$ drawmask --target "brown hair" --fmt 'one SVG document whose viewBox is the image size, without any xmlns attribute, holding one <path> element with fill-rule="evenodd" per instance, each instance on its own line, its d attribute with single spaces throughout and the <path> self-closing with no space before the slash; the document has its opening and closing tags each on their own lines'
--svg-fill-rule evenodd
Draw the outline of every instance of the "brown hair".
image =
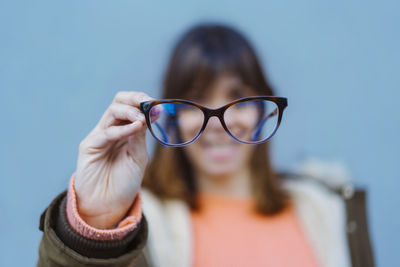
<svg viewBox="0 0 400 267">
<path fill-rule="evenodd" d="M 200 94 L 214 81 L 217 76 L 223 73 L 230 73 L 239 76 L 245 84 L 251 87 L 260 95 L 274 95 L 271 87 L 264 76 L 261 66 L 253 49 L 243 35 L 228 26 L 206 24 L 197 26 L 186 32 L 176 45 L 169 63 L 164 80 L 163 89 L 163 98 L 181 98 L 191 91 Z M 196 198 L 197 192 L 197 185 L 193 173 L 192 167 L 182 148 L 167 148 L 157 144 L 153 158 L 145 171 L 143 185 L 161 199 L 177 198 L 183 200 L 193 209 L 199 208 Z M 276 214 L 284 208 L 288 202 L 288 195 L 283 189 L 278 178 L 271 165 L 269 154 L 269 143 L 264 143 L 257 146 L 251 160 L 251 166 L 253 186 L 253 195 L 256 209 L 264 214 Z"/>
</svg>

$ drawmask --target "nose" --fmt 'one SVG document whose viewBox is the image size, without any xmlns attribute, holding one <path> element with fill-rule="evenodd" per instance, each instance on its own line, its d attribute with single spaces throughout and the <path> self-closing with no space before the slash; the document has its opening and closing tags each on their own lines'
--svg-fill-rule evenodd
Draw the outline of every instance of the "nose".
<svg viewBox="0 0 400 267">
<path fill-rule="evenodd" d="M 214 116 L 213 116 L 211 117 L 210 117 L 207 123 L 206 128 L 205 130 L 212 131 L 220 131 L 224 132 L 225 131 L 218 117 Z"/>
</svg>

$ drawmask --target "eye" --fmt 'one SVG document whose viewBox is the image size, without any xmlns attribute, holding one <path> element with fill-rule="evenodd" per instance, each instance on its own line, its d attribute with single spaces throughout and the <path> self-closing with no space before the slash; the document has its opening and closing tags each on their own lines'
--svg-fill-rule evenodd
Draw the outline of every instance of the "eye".
<svg viewBox="0 0 400 267">
<path fill-rule="evenodd" d="M 236 108 L 242 108 L 246 106 L 246 103 L 244 102 L 240 102 L 242 103 L 238 103 L 233 106 Z"/>
<path fill-rule="evenodd" d="M 247 101 L 243 102 L 240 102 L 234 105 L 233 107 L 240 109 L 245 108 L 246 108 L 255 104 L 255 102 L 253 101 Z"/>
</svg>

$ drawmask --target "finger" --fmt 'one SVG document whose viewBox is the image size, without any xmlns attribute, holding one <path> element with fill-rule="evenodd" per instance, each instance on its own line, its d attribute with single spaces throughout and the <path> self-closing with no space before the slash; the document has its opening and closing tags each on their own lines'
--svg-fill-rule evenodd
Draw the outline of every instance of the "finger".
<svg viewBox="0 0 400 267">
<path fill-rule="evenodd" d="M 114 103 L 110 105 L 110 106 L 107 118 L 105 120 L 105 128 L 116 124 L 116 122 L 124 121 L 128 121 L 133 122 L 138 120 L 144 122 L 145 122 L 145 117 L 143 113 L 137 108 L 133 107 L 129 105 L 118 103 Z"/>
<path fill-rule="evenodd" d="M 118 126 L 111 126 L 104 130 L 104 139 L 109 142 L 116 141 L 127 137 L 135 134 L 139 132 L 143 129 L 145 130 L 145 127 L 141 121 L 136 121 L 134 122 L 129 124 Z"/>
<path fill-rule="evenodd" d="M 151 123 L 152 123 L 158 120 L 161 115 L 161 113 L 162 113 L 164 109 L 162 105 L 157 105 L 153 107 L 150 111 L 150 119 Z"/>
<path fill-rule="evenodd" d="M 146 126 L 140 121 L 136 121 L 129 124 L 117 126 L 112 126 L 104 130 L 99 129 L 95 128 L 80 144 L 80 149 L 85 151 L 95 149 L 100 149 L 105 147 L 114 142 L 135 134 L 139 132 L 143 129 L 145 132 Z"/>
<path fill-rule="evenodd" d="M 98 128 L 102 129 L 103 130 L 111 126 L 121 124 L 121 121 L 133 122 L 138 120 L 144 122 L 145 118 L 142 112 L 138 109 L 129 105 L 127 105 L 119 103 L 112 103 L 103 115 L 98 124 Z"/>
<path fill-rule="evenodd" d="M 114 102 L 121 103 L 133 106 L 139 108 L 140 108 L 140 103 L 146 101 L 154 100 L 155 99 L 142 92 L 130 92 L 122 91 L 117 93 L 114 99 Z"/>
<path fill-rule="evenodd" d="M 138 163 L 142 166 L 145 166 L 148 160 L 148 157 L 146 145 L 146 130 L 145 128 L 141 130 L 139 130 L 136 134 L 128 136 L 128 150 L 130 155 L 132 159 L 133 160 Z"/>
<path fill-rule="evenodd" d="M 104 130 L 96 128 L 82 141 L 80 145 L 80 149 L 86 150 L 95 149 L 101 149 L 115 142 L 136 134 L 143 130 L 145 133 L 147 128 L 141 121 L 136 121 L 129 124 L 116 126 L 111 126 Z"/>
</svg>

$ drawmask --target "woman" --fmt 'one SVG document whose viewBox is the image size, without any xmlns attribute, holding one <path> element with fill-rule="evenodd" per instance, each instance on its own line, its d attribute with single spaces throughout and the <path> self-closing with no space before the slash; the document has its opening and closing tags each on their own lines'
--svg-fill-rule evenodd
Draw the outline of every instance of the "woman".
<svg viewBox="0 0 400 267">
<path fill-rule="evenodd" d="M 176 45 L 165 76 L 163 98 L 189 100 L 189 102 L 160 103 L 142 92 L 119 92 L 96 126 L 80 144 L 77 169 L 71 179 L 68 192 L 58 196 L 41 217 L 41 228 L 44 232 L 40 247 L 39 266 L 145 266 L 351 266 L 345 227 L 346 212 L 342 198 L 316 182 L 279 178 L 271 166 L 267 140 L 276 131 L 285 106 L 274 98 L 258 99 L 253 102 L 244 101 L 235 104 L 235 100 L 251 96 L 274 96 L 273 90 L 265 78 L 255 53 L 246 39 L 236 31 L 223 25 L 201 25 L 189 30 Z M 146 129 L 150 129 L 155 138 L 165 146 L 182 146 L 169 148 L 157 146 L 153 159 L 149 164 L 145 140 Z M 270 122 L 275 124 L 268 134 L 261 130 L 251 134 L 246 127 L 253 121 L 262 127 Z M 271 109 L 269 115 L 280 119 L 253 120 L 250 114 Z M 223 116 L 217 117 L 218 107 L 225 107 Z M 258 103 L 276 103 L 275 109 Z"/>
</svg>

